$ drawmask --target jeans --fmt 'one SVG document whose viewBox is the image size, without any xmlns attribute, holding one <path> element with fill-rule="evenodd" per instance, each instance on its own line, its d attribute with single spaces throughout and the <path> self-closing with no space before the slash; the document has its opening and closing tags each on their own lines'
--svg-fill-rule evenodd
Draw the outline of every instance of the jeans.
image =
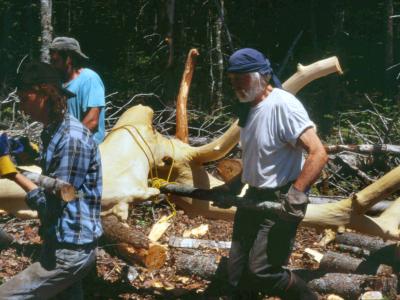
<svg viewBox="0 0 400 300">
<path fill-rule="evenodd" d="M 288 287 L 290 280 L 290 272 L 282 267 L 288 263 L 293 246 L 299 222 L 292 222 L 283 220 L 271 213 L 261 212 L 245 209 L 238 209 L 235 216 L 232 240 L 228 263 L 228 280 L 233 289 L 234 294 L 245 291 L 253 291 L 257 290 L 270 295 L 276 295 Z M 273 193 L 264 193 L 249 189 L 246 196 L 253 199 L 260 199 L 260 201 L 278 201 L 278 197 Z"/>
<path fill-rule="evenodd" d="M 42 245 L 40 261 L 34 263 L 24 270 L 0 286 L 0 299 L 14 300 L 25 299 L 48 299 L 54 297 L 57 299 L 72 299 L 76 300 L 83 299 L 83 293 L 81 281 L 95 264 L 96 255 L 94 247 L 86 249 L 82 248 L 73 249 L 57 249 L 54 243 L 45 243 Z"/>
</svg>

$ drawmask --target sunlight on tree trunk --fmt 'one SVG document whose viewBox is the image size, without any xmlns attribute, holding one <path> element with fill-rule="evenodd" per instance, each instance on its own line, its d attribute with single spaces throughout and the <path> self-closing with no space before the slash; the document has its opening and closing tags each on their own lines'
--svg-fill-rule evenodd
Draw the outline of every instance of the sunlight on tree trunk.
<svg viewBox="0 0 400 300">
<path fill-rule="evenodd" d="M 40 1 L 41 5 L 41 24 L 42 28 L 41 41 L 42 43 L 40 53 L 41 51 L 41 61 L 44 62 L 50 62 L 49 47 L 52 40 L 52 32 L 53 30 L 51 22 L 52 18 L 52 0 L 42 0 Z"/>
</svg>

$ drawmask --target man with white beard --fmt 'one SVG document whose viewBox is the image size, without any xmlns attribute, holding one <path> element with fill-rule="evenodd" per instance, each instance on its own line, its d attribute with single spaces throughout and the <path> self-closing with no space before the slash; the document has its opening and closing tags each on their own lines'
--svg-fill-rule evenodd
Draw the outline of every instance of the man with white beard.
<svg viewBox="0 0 400 300">
<path fill-rule="evenodd" d="M 243 169 L 241 183 L 250 185 L 245 197 L 262 201 L 281 201 L 280 195 L 286 194 L 282 203 L 282 210 L 279 215 L 239 208 L 236 212 L 231 247 L 228 264 L 229 281 L 234 299 L 240 299 L 246 291 L 266 293 L 270 296 L 278 296 L 283 299 L 318 299 L 317 295 L 310 289 L 302 279 L 283 267 L 288 262 L 293 246 L 298 225 L 304 217 L 308 201 L 307 192 L 318 177 L 328 158 L 323 146 L 316 132 L 315 127 L 302 104 L 296 97 L 282 89 L 279 80 L 274 74 L 269 61 L 256 49 L 244 48 L 235 52 L 229 59 L 228 75 L 239 102 L 248 104 L 248 108 L 240 117 Z M 304 150 L 308 156 L 303 155 Z M 228 183 L 225 187 L 231 187 Z"/>
</svg>

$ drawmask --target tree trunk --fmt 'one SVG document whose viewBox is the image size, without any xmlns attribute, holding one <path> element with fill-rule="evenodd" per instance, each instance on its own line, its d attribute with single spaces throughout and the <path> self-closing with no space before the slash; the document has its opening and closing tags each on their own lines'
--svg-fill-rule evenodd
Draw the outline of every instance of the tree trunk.
<svg viewBox="0 0 400 300">
<path fill-rule="evenodd" d="M 42 44 L 40 52 L 41 52 L 41 61 L 43 62 L 47 62 L 47 64 L 50 60 L 49 47 L 52 40 L 52 34 L 53 30 L 52 25 L 52 0 L 42 0 L 40 1 L 41 5 L 41 21 L 42 31 L 41 38 Z"/>
<path fill-rule="evenodd" d="M 385 71 L 384 69 L 385 87 L 388 98 L 392 96 L 392 94 L 394 81 L 390 71 L 389 73 L 386 69 L 393 65 L 393 37 L 394 39 L 393 32 L 393 20 L 391 17 L 393 14 L 393 0 L 385 0 L 385 15 L 386 25 L 385 58 Z"/>
<path fill-rule="evenodd" d="M 335 294 L 347 299 L 357 299 L 363 293 L 368 290 L 379 290 L 389 299 L 396 299 L 397 289 L 397 277 L 393 275 L 387 276 L 377 276 L 353 274 L 333 273 L 329 273 L 321 278 L 312 280 L 308 284 L 308 286 L 319 293 L 326 294 Z"/>
<path fill-rule="evenodd" d="M 216 103 L 215 109 L 220 109 L 223 105 L 222 101 L 223 93 L 222 89 L 223 87 L 224 66 L 223 61 L 222 38 L 222 31 L 223 25 L 222 23 L 223 21 L 221 17 L 222 16 L 218 17 L 215 23 L 215 27 L 216 53 L 218 68 L 218 74 L 216 91 L 215 95 L 216 95 L 215 103 Z M 221 11 L 225 10 L 224 9 L 224 2 L 223 0 L 219 0 L 220 2 Z"/>
</svg>

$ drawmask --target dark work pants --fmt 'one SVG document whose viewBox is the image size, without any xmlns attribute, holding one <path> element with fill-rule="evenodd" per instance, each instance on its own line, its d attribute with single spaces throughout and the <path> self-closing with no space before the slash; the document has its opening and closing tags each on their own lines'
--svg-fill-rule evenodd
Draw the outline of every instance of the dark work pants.
<svg viewBox="0 0 400 300">
<path fill-rule="evenodd" d="M 257 212 L 253 210 L 238 209 L 235 216 L 231 248 L 228 263 L 229 282 L 234 289 L 233 293 L 237 293 L 242 290 L 255 290 L 272 295 L 279 295 L 286 289 L 290 281 L 290 272 L 282 267 L 287 264 L 293 247 L 297 228 L 299 223 L 289 222 L 280 219 L 272 214 L 267 214 L 264 212 Z M 269 194 L 270 199 L 266 199 L 260 192 L 249 190 L 246 196 L 264 201 L 268 200 L 277 201 L 277 196 Z"/>
</svg>

